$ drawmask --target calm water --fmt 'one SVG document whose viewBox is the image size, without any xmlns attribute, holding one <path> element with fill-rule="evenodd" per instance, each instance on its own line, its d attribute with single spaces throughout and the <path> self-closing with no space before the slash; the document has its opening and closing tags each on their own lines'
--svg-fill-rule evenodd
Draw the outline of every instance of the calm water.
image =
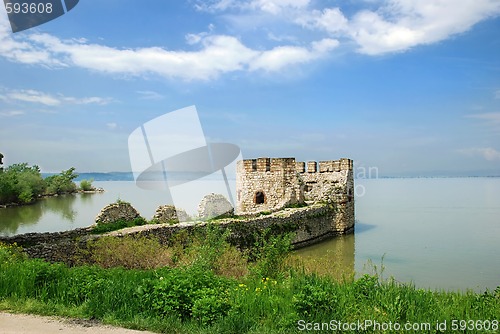
<svg viewBox="0 0 500 334">
<path fill-rule="evenodd" d="M 297 251 L 302 258 L 317 261 L 324 261 L 324 265 L 344 270 L 348 274 L 353 271 L 359 273 L 370 272 L 368 261 L 384 269 L 384 277 L 394 276 L 397 280 L 406 282 L 413 281 L 417 286 L 451 290 L 470 288 L 479 291 L 496 288 L 500 283 L 500 178 L 433 178 L 429 179 L 392 179 L 356 180 L 357 192 L 356 205 L 356 233 L 352 235 L 332 240 Z M 42 200 L 34 205 L 14 208 L 0 209 L 0 235 L 11 235 L 29 232 L 56 231 L 71 229 L 90 225 L 102 207 L 119 199 L 131 202 L 145 218 L 150 219 L 158 205 L 166 204 L 166 195 L 160 192 L 146 191 L 136 188 L 131 181 L 94 182 L 107 190 L 102 194 L 64 196 Z"/>
<path fill-rule="evenodd" d="M 435 179 L 393 179 L 357 180 L 358 193 L 362 193 L 361 185 L 366 191 L 363 197 L 356 198 L 356 233 L 339 240 L 332 240 L 297 252 L 311 259 L 325 256 L 332 249 L 336 247 L 346 251 L 331 253 L 330 257 L 348 264 L 357 272 L 370 272 L 366 265 L 369 260 L 379 268 L 384 267 L 383 276 L 388 277 L 392 276 L 399 281 L 414 282 L 417 286 L 451 290 L 471 288 L 479 292 L 487 288 L 492 289 L 500 285 L 500 178 L 453 178 Z"/>
</svg>

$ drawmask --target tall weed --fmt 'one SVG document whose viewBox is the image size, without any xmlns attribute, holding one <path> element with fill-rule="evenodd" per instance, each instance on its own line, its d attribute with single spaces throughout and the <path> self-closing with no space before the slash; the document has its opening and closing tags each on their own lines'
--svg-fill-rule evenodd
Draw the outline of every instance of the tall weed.
<svg viewBox="0 0 500 334">
<path fill-rule="evenodd" d="M 113 237 L 109 236 L 100 238 L 89 245 L 91 249 L 91 257 L 94 262 L 103 268 L 122 267 L 128 269 L 153 269 L 173 265 L 173 251 L 159 243 L 158 239 L 152 238 L 126 236 L 122 238 Z"/>
</svg>

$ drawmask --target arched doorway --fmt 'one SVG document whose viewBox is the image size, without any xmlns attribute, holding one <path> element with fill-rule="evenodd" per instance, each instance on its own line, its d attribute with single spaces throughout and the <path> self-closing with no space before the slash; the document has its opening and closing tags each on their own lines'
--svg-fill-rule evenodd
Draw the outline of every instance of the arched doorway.
<svg viewBox="0 0 500 334">
<path fill-rule="evenodd" d="M 264 204 L 265 202 L 265 196 L 263 192 L 261 191 L 259 191 L 255 193 L 255 204 Z"/>
</svg>

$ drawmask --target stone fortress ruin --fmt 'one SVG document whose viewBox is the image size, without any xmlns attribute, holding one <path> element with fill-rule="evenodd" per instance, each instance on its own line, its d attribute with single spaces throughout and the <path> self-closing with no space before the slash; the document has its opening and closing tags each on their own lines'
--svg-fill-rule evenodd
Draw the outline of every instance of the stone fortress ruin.
<svg viewBox="0 0 500 334">
<path fill-rule="evenodd" d="M 319 202 L 333 204 L 337 212 L 335 220 L 337 225 L 344 225 L 348 230 L 354 226 L 354 194 L 353 161 L 345 158 L 338 160 L 316 162 L 312 161 L 306 162 L 296 162 L 294 158 L 260 158 L 238 161 L 237 165 L 236 188 L 236 199 L 237 203 L 236 212 L 241 215 L 277 211 L 284 208 Z"/>
<path fill-rule="evenodd" d="M 10 244 L 15 243 L 24 248 L 29 256 L 56 262 L 71 261 L 72 252 L 68 251 L 82 246 L 87 241 L 109 235 L 119 237 L 123 235 L 153 237 L 166 243 L 177 233 L 183 230 L 190 232 L 197 228 L 204 228 L 213 223 L 230 230 L 233 243 L 244 248 L 249 246 L 248 239 L 259 231 L 270 230 L 274 233 L 293 233 L 292 248 L 301 248 L 335 236 L 353 233 L 355 224 L 354 199 L 353 161 L 348 159 L 314 162 L 296 162 L 295 158 L 259 158 L 238 161 L 236 173 L 236 208 L 233 216 L 233 207 L 225 197 L 219 194 L 208 194 L 200 203 L 198 217 L 188 217 L 184 211 L 171 205 L 160 205 L 153 218 L 156 223 L 127 228 L 101 235 L 94 235 L 91 227 L 62 232 L 44 233 L 32 233 L 10 237 L 0 237 L 0 241 Z M 141 216 L 129 203 L 113 203 L 103 208 L 95 221 L 112 222 L 118 219 L 133 219 Z M 200 220 L 212 217 L 220 217 L 210 222 Z"/>
</svg>

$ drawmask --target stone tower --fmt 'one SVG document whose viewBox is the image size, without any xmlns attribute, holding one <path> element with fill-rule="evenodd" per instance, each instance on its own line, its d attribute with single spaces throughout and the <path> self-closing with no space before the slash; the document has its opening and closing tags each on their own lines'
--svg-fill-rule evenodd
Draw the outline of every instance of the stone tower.
<svg viewBox="0 0 500 334">
<path fill-rule="evenodd" d="M 299 203 L 304 201 L 303 190 L 298 182 L 296 170 L 295 158 L 260 158 L 238 161 L 237 165 L 236 191 L 237 203 L 236 209 L 238 214 L 249 214 L 267 211 L 274 211 L 291 204 Z"/>
<path fill-rule="evenodd" d="M 236 193 L 237 205 L 236 209 L 238 214 L 253 214 L 266 211 L 276 211 L 288 205 L 309 202 L 321 202 L 333 204 L 337 212 L 336 223 L 348 227 L 354 226 L 354 194 L 353 161 L 348 159 L 314 162 L 296 162 L 294 158 L 260 158 L 238 161 L 237 166 Z"/>
</svg>

